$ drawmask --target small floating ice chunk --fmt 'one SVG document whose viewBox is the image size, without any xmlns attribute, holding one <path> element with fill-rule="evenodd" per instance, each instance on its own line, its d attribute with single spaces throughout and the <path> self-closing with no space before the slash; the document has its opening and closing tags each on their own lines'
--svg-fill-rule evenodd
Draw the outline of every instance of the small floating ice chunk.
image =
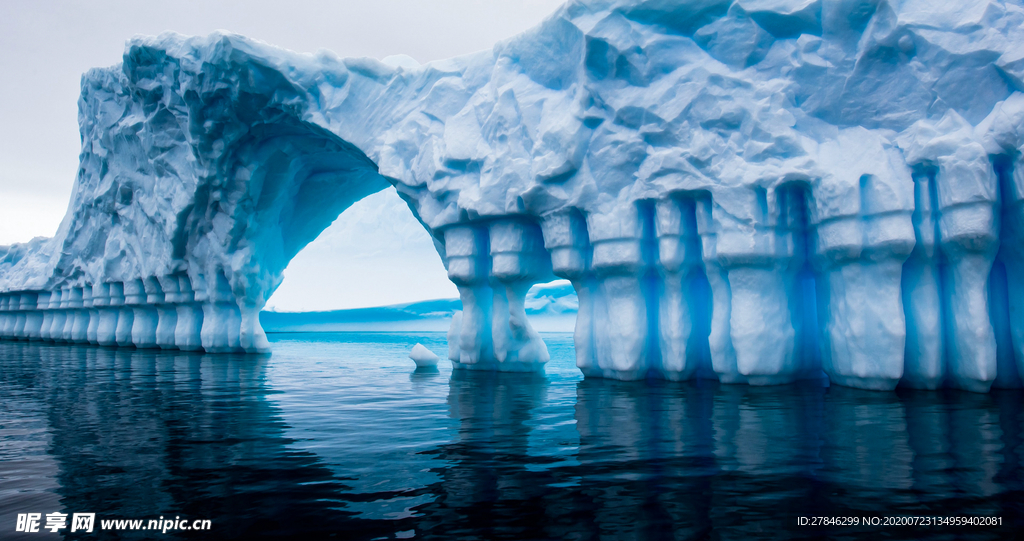
<svg viewBox="0 0 1024 541">
<path fill-rule="evenodd" d="M 416 364 L 417 367 L 432 367 L 437 365 L 439 357 L 418 342 L 412 349 L 409 356 Z"/>
</svg>

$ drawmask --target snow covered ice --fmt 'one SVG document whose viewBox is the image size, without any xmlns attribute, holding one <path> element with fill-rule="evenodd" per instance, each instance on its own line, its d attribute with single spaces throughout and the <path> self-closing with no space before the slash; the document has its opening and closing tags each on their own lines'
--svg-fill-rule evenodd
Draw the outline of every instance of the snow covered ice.
<svg viewBox="0 0 1024 541">
<path fill-rule="evenodd" d="M 0 334 L 7 338 L 213 351 L 262 351 L 269 347 L 257 317 L 290 259 L 354 201 L 392 185 L 431 235 L 462 300 L 463 310 L 452 326 L 449 356 L 458 367 L 534 371 L 549 359 L 544 343 L 525 316 L 524 298 L 531 285 L 559 277 L 571 280 L 580 301 L 575 334 L 577 364 L 586 375 L 624 379 L 713 377 L 728 383 L 777 384 L 826 374 L 836 384 L 875 389 L 953 386 L 975 391 L 1020 386 L 1024 352 L 1024 7 L 1019 1 L 829 0 L 574 0 L 531 31 L 499 43 L 491 50 L 421 66 L 408 57 L 342 59 L 331 53 L 295 54 L 235 35 L 136 37 L 128 43 L 122 64 L 85 74 L 80 98 L 81 164 L 69 210 L 56 235 L 0 249 Z"/>
</svg>

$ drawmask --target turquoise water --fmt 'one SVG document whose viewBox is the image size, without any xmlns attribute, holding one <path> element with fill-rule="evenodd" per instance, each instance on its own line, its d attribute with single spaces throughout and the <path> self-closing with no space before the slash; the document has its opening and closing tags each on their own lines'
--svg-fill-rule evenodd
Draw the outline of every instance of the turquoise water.
<svg viewBox="0 0 1024 541">
<path fill-rule="evenodd" d="M 453 372 L 446 360 L 435 370 L 416 370 L 406 354 L 418 341 L 443 357 L 447 347 L 443 333 L 312 333 L 272 335 L 272 356 L 210 355 L 0 342 L 0 539 L 46 539 L 51 533 L 15 533 L 18 513 L 93 512 L 101 519 L 210 519 L 210 531 L 60 533 L 72 539 L 154 538 L 529 539 L 851 538 L 1005 539 L 1021 527 L 1024 504 L 1024 411 L 1019 390 L 981 395 L 954 391 L 882 393 L 807 385 L 757 388 L 710 383 L 584 381 L 574 366 L 571 334 L 545 334 L 552 358 L 544 375 Z M 999 517 L 1003 526 L 873 526 L 865 519 L 893 517 Z M 856 526 L 799 526 L 800 516 L 857 517 Z"/>
</svg>

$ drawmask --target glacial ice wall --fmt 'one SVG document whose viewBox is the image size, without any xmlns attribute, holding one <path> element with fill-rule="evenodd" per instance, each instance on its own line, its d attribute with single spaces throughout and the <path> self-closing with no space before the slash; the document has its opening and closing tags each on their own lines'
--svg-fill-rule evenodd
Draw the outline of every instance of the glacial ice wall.
<svg viewBox="0 0 1024 541">
<path fill-rule="evenodd" d="M 575 338 L 578 367 L 587 375 L 624 379 L 713 377 L 727 383 L 774 384 L 826 375 L 837 384 L 876 389 L 952 386 L 983 392 L 992 386 L 1019 387 L 1024 364 L 1024 7 L 1018 0 L 573 0 L 536 28 L 484 52 L 425 65 L 291 53 L 233 35 L 187 38 L 171 34 L 129 41 L 122 65 L 85 74 L 81 102 L 82 162 L 68 215 L 54 238 L 9 247 L 0 263 L 0 334 L 7 337 L 187 349 L 260 351 L 267 346 L 256 315 L 279 282 L 287 261 L 352 202 L 391 183 L 430 233 L 462 298 L 463 314 L 453 322 L 449 355 L 459 368 L 534 370 L 549 358 L 543 342 L 525 318 L 524 297 L 532 283 L 570 279 L 580 299 Z"/>
</svg>

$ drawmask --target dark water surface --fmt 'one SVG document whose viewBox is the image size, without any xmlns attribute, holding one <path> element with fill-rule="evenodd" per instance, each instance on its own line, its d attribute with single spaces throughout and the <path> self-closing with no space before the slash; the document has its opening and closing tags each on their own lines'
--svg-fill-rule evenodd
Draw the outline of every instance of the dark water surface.
<svg viewBox="0 0 1024 541">
<path fill-rule="evenodd" d="M 447 350 L 443 333 L 272 334 L 273 356 L 208 355 L 0 342 L 0 539 L 48 539 L 58 535 L 15 533 L 17 513 L 95 512 L 97 530 L 102 519 L 211 519 L 211 532 L 124 532 L 62 533 L 73 539 L 147 538 L 234 539 L 282 538 L 395 539 L 690 539 L 815 538 L 1008 539 L 1024 526 L 1024 401 L 1019 391 L 998 391 L 985 395 L 953 391 L 881 393 L 807 384 L 764 388 L 699 383 L 584 381 L 574 366 L 571 334 L 546 335 L 553 359 L 544 375 L 452 372 L 447 360 L 435 371 L 416 371 L 405 355 L 417 341 L 441 355 Z M 1004 526 L 797 526 L 799 517 L 1000 516 Z"/>
</svg>

